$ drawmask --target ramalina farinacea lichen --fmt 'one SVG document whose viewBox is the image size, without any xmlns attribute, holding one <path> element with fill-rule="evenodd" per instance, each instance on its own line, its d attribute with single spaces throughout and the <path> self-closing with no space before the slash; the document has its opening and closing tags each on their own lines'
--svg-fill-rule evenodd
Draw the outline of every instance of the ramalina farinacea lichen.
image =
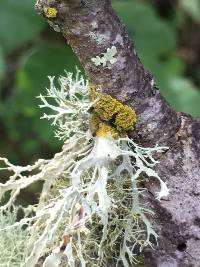
<svg viewBox="0 0 200 267">
<path fill-rule="evenodd" d="M 23 251 L 24 255 L 13 266 L 22 266 L 33 267 L 37 264 L 43 267 L 109 266 L 112 262 L 116 266 L 133 266 L 135 262 L 135 251 L 146 246 L 153 246 L 157 241 L 157 236 L 148 218 L 154 213 L 146 206 L 144 194 L 146 190 L 143 185 L 149 179 L 157 179 L 160 184 L 160 190 L 155 194 L 158 201 L 169 193 L 167 186 L 153 169 L 158 162 L 153 157 L 154 153 L 162 153 L 167 147 L 142 148 L 128 137 L 128 131 L 134 128 L 137 118 L 134 110 L 108 95 L 104 95 L 93 88 L 93 94 L 91 94 L 91 85 L 81 77 L 78 70 L 75 77 L 67 71 L 65 75 L 58 78 L 59 88 L 54 85 L 54 77 L 50 77 L 50 86 L 47 90 L 46 95 L 39 96 L 42 103 L 40 107 L 46 110 L 43 117 L 51 121 L 56 128 L 55 136 L 65 141 L 62 152 L 56 154 L 52 160 L 39 160 L 33 165 L 24 167 L 11 164 L 6 158 L 0 158 L 2 165 L 1 169 L 11 172 L 10 179 L 5 183 L 0 185 L 0 196 L 4 197 L 9 191 L 10 199 L 0 207 L 2 214 L 12 208 L 20 191 L 36 181 L 44 181 L 38 204 L 24 209 L 23 219 L 1 226 L 0 232 L 1 238 L 7 238 L 8 231 L 12 231 L 16 228 L 20 230 L 26 244 Z M 4 253 L 1 264 L 6 264 L 8 260 L 12 261 L 13 255 Z"/>
</svg>

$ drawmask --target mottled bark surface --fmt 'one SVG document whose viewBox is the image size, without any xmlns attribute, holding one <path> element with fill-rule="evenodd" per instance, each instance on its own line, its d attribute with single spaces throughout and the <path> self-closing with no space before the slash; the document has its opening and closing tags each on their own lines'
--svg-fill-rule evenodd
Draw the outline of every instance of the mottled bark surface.
<svg viewBox="0 0 200 267">
<path fill-rule="evenodd" d="M 153 267 L 173 267 L 200 266 L 200 166 L 199 162 L 200 150 L 200 120 L 194 120 L 188 115 L 174 112 L 160 94 L 152 76 L 144 68 L 137 56 L 133 46 L 121 22 L 112 9 L 110 0 L 38 0 L 36 6 L 38 12 L 44 15 L 48 7 L 55 7 L 58 12 L 55 18 L 48 18 L 49 24 L 56 30 L 61 32 L 71 46 L 83 65 L 91 83 L 101 87 L 102 92 L 108 93 L 121 101 L 134 107 L 138 116 L 138 120 L 135 131 L 131 133 L 133 139 L 144 146 L 169 145 L 169 150 L 161 156 L 157 171 L 166 180 L 170 190 L 170 194 L 168 198 L 159 202 L 154 200 L 151 192 L 155 192 L 156 185 L 152 184 L 149 188 L 149 202 L 156 214 L 152 220 L 159 235 L 159 245 L 155 250 L 145 249 L 146 261 Z M 95 66 L 91 60 L 113 46 L 117 48 L 117 63 L 104 66 Z"/>
</svg>

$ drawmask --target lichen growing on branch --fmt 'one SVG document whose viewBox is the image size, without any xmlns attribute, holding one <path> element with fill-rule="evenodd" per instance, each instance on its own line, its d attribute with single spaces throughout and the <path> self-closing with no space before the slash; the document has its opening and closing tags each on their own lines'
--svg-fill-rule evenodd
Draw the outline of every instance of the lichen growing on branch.
<svg viewBox="0 0 200 267">
<path fill-rule="evenodd" d="M 100 56 L 96 56 L 96 57 L 91 59 L 91 60 L 95 65 L 96 66 L 101 66 L 101 63 L 103 67 L 106 67 L 107 64 L 112 64 L 116 63 L 117 59 L 116 57 L 117 51 L 117 50 L 115 46 L 110 47 L 112 48 L 107 48 L 106 52 L 101 54 Z"/>
<path fill-rule="evenodd" d="M 102 128 L 102 123 L 105 125 L 110 125 L 111 128 L 117 132 L 119 136 L 117 137 L 121 137 L 126 136 L 127 131 L 133 130 L 137 120 L 137 117 L 134 109 L 129 106 L 122 103 L 116 99 L 109 95 L 103 94 L 97 91 L 97 90 L 94 86 L 90 85 L 90 95 L 95 102 L 92 107 L 93 108 L 92 113 L 93 113 L 91 121 L 92 127 L 97 130 L 100 124 Z"/>
<path fill-rule="evenodd" d="M 44 12 L 46 17 L 49 18 L 55 18 L 57 16 L 57 12 L 58 12 L 56 8 L 54 7 L 47 7 L 49 8 L 45 8 Z"/>
<path fill-rule="evenodd" d="M 167 186 L 152 168 L 158 163 L 153 157 L 154 153 L 162 153 L 167 147 L 142 148 L 128 137 L 128 130 L 133 129 L 136 122 L 136 116 L 134 110 L 108 95 L 103 95 L 96 92 L 95 96 L 91 97 L 91 86 L 82 78 L 78 70 L 75 78 L 68 72 L 58 79 L 59 89 L 54 85 L 54 77 L 49 77 L 50 85 L 45 96 L 41 95 L 39 97 L 42 102 L 40 107 L 50 111 L 49 115 L 45 113 L 43 117 L 51 121 L 56 128 L 55 135 L 59 138 L 65 140 L 63 151 L 50 160 L 39 160 L 34 165 L 25 167 L 12 165 L 7 159 L 0 158 L 3 165 L 0 170 L 12 172 L 8 181 L 0 186 L 0 197 L 10 192 L 10 200 L 0 207 L 1 212 L 9 210 L 15 203 L 16 197 L 20 194 L 20 190 L 37 181 L 44 181 L 38 204 L 24 209 L 24 217 L 20 220 L 5 226 L 0 225 L 1 238 L 6 238 L 6 233 L 18 227 L 29 236 L 24 258 L 15 266 L 22 266 L 33 267 L 38 264 L 43 267 L 80 266 L 108 266 L 112 261 L 117 267 L 119 263 L 125 267 L 132 266 L 135 262 L 135 251 L 146 246 L 153 246 L 157 240 L 157 235 L 147 217 L 154 213 L 148 209 L 143 197 L 146 189 L 141 186 L 150 179 L 157 179 L 160 183 L 160 191 L 155 193 L 158 200 L 168 194 Z M 7 263 L 7 256 L 2 259 L 2 263 Z"/>
</svg>

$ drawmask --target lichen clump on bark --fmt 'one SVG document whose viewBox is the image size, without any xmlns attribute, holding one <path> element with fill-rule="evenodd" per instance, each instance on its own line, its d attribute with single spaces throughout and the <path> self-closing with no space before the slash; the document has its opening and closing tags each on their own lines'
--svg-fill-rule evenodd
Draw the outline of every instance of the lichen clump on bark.
<svg viewBox="0 0 200 267">
<path fill-rule="evenodd" d="M 55 18 L 56 17 L 58 12 L 56 8 L 54 7 L 50 7 L 46 8 L 44 12 L 46 17 L 49 18 Z"/>
<path fill-rule="evenodd" d="M 110 125 L 111 129 L 112 127 L 112 133 L 114 129 L 118 135 L 122 137 L 126 135 L 127 131 L 133 130 L 137 120 L 137 117 L 134 109 L 129 106 L 122 103 L 110 95 L 99 93 L 94 86 L 90 86 L 90 94 L 93 100 L 95 101 L 93 106 L 92 107 L 92 113 L 93 115 L 91 119 L 92 127 L 97 129 L 98 131 L 98 126 L 99 124 L 102 128 L 102 122 L 106 125 Z"/>
<path fill-rule="evenodd" d="M 50 86 L 47 90 L 47 94 L 38 96 L 42 103 L 39 107 L 51 110 L 50 114 L 44 113 L 43 118 L 50 120 L 57 129 L 55 133 L 56 137 L 65 140 L 63 151 L 50 160 L 38 160 L 35 164 L 26 166 L 16 166 L 12 164 L 5 158 L 0 158 L 1 165 L 0 170 L 11 172 L 11 176 L 5 184 L 0 183 L 0 199 L 9 193 L 10 197 L 8 201 L 0 207 L 2 214 L 14 205 L 17 197 L 23 189 L 36 182 L 42 181 L 43 185 L 38 204 L 23 208 L 24 216 L 21 220 L 12 223 L 12 225 L 0 226 L 1 238 L 7 238 L 8 231 L 17 227 L 22 233 L 23 238 L 27 244 L 21 262 L 15 266 L 22 266 L 35 267 L 40 259 L 44 259 L 41 267 L 59 267 L 66 266 L 75 267 L 79 266 L 84 267 L 96 266 L 100 267 L 120 264 L 125 267 L 133 266 L 135 259 L 135 252 L 138 247 L 153 246 L 152 240 L 157 240 L 157 236 L 147 216 L 153 212 L 147 208 L 146 203 L 140 203 L 140 199 L 146 188 L 140 188 L 139 184 L 146 179 L 157 179 L 160 183 L 160 191 L 155 193 L 158 200 L 168 194 L 168 188 L 153 168 L 158 163 L 153 157 L 154 153 L 165 151 L 165 147 L 144 148 L 139 146 L 128 137 L 128 131 L 133 128 L 136 121 L 136 116 L 134 110 L 108 95 L 99 94 L 95 89 L 92 94 L 88 81 L 83 79 L 78 70 L 74 79 L 72 72 L 58 78 L 59 89 L 55 84 L 54 77 L 50 77 Z M 3 253 L 2 264 L 7 265 L 7 253 Z M 9 252 L 9 260 L 12 260 L 12 256 Z"/>
</svg>

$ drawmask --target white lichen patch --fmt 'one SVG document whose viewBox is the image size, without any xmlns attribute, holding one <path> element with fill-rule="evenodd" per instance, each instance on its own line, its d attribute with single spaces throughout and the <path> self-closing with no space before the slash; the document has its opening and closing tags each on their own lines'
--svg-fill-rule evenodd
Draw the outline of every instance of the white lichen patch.
<svg viewBox="0 0 200 267">
<path fill-rule="evenodd" d="M 98 33 L 93 32 L 89 32 L 89 34 L 88 34 L 90 38 L 92 38 L 97 44 L 101 44 L 105 42 L 106 41 L 105 36 L 105 35 Z"/>
<path fill-rule="evenodd" d="M 54 84 L 54 77 L 49 77 L 50 83 L 50 87 L 47 91 L 47 94 L 45 96 L 41 95 L 39 97 L 43 103 L 38 107 L 43 108 L 51 110 L 52 114 L 47 115 L 45 112 L 42 118 L 46 118 L 51 121 L 51 125 L 58 126 L 58 130 L 56 132 L 56 136 L 60 139 L 66 139 L 74 133 L 78 133 L 82 134 L 85 133 L 85 129 L 88 129 L 89 125 L 88 118 L 88 110 L 92 104 L 89 97 L 88 92 L 89 89 L 88 82 L 83 79 L 83 77 L 79 77 L 81 72 L 78 69 L 74 80 L 71 73 L 66 73 L 66 76 L 61 76 L 58 81 L 60 85 L 60 89 L 57 89 Z M 49 100 L 54 101 L 51 105 Z"/>
<path fill-rule="evenodd" d="M 7 233 L 11 233 L 18 229 L 25 229 L 23 240 L 26 240 L 26 249 L 21 249 L 23 255 L 13 266 L 20 266 L 33 267 L 43 258 L 41 266 L 46 267 L 107 266 L 111 260 L 117 266 L 133 266 L 135 262 L 135 248 L 149 246 L 153 246 L 157 240 L 157 236 L 148 218 L 154 213 L 148 209 L 144 196 L 146 190 L 142 184 L 150 179 L 157 179 L 160 183 L 160 191 L 156 192 L 158 201 L 169 193 L 167 186 L 153 169 L 158 162 L 154 159 L 154 153 L 161 153 L 167 148 L 163 147 L 145 148 L 141 147 L 128 137 L 124 138 L 113 139 L 111 134 L 104 134 L 92 136 L 89 125 L 90 111 L 94 103 L 90 99 L 88 82 L 81 77 L 79 71 L 74 79 L 72 73 L 66 73 L 66 76 L 59 78 L 59 89 L 54 85 L 54 77 L 49 77 L 50 85 L 45 96 L 41 95 L 39 97 L 42 103 L 39 107 L 51 110 L 50 114 L 45 113 L 43 117 L 51 121 L 53 126 L 57 126 L 56 137 L 65 140 L 63 151 L 50 160 L 39 160 L 34 164 L 26 167 L 13 165 L 6 158 L 0 158 L 1 164 L 1 170 L 12 173 L 7 183 L 0 183 L 0 197 L 2 198 L 9 193 L 11 198 L 0 208 L 3 215 L 8 216 L 6 212 L 14 206 L 16 197 L 20 194 L 20 190 L 37 181 L 43 181 L 43 186 L 38 204 L 24 209 L 24 215 L 22 219 L 17 221 L 16 217 L 11 221 L 2 224 L 0 219 L 0 238 L 7 238 Z M 7 256 L 0 258 L 5 267 L 8 259 L 12 262 L 14 256 L 10 251 Z M 11 247 L 4 247 L 5 252 Z"/>
<path fill-rule="evenodd" d="M 106 52 L 101 54 L 100 56 L 96 56 L 96 57 L 91 59 L 91 60 L 96 66 L 100 66 L 102 64 L 103 68 L 104 67 L 109 63 L 112 64 L 116 63 L 117 59 L 115 56 L 117 55 L 117 50 L 115 46 L 110 47 L 112 48 L 107 48 L 107 51 Z"/>
</svg>

